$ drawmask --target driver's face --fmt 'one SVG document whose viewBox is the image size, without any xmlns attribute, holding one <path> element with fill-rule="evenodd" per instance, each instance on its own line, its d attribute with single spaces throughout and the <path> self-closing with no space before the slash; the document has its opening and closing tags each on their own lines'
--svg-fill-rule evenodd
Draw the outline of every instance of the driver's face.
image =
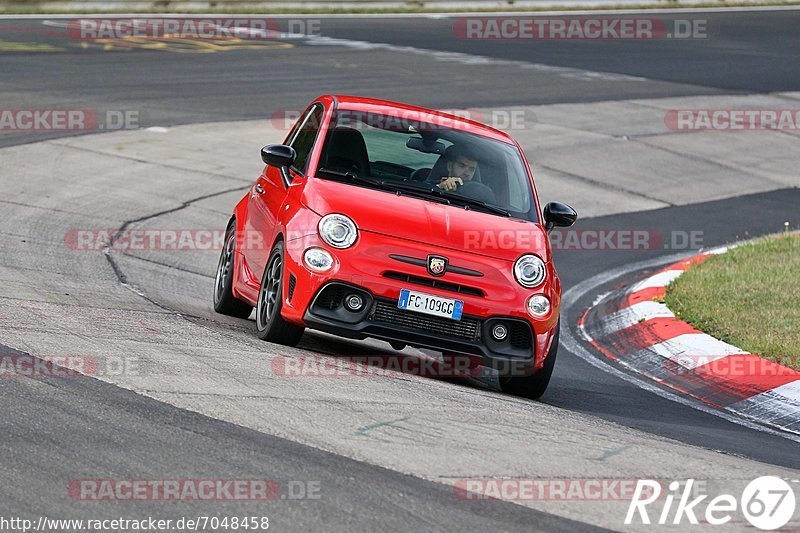
<svg viewBox="0 0 800 533">
<path fill-rule="evenodd" d="M 477 168 L 477 161 L 460 155 L 453 161 L 448 161 L 447 165 L 449 177 L 458 177 L 465 181 L 471 180 L 473 177 Z"/>
</svg>

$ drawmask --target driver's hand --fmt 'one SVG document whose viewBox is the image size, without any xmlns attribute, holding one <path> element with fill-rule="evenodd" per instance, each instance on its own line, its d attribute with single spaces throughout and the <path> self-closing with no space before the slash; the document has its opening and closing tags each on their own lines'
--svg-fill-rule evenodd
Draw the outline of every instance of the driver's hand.
<svg viewBox="0 0 800 533">
<path fill-rule="evenodd" d="M 463 179 L 456 177 L 448 177 L 442 179 L 438 186 L 441 189 L 445 191 L 455 191 L 459 185 L 463 185 Z"/>
</svg>

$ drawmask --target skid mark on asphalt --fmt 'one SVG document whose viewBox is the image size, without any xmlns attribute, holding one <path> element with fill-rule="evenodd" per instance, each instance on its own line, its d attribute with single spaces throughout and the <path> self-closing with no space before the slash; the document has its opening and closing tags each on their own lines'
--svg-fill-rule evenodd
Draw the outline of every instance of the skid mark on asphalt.
<svg viewBox="0 0 800 533">
<path fill-rule="evenodd" d="M 116 241 L 130 225 L 149 220 L 168 214 L 180 211 L 188 207 L 197 202 L 229 193 L 248 189 L 250 185 L 231 188 L 199 196 L 183 202 L 178 206 L 138 218 L 125 221 L 116 232 L 103 252 L 118 279 L 121 283 L 152 303 L 160 307 L 164 307 L 145 295 L 142 291 L 129 284 L 128 279 L 115 257 L 113 251 L 113 246 Z"/>
<path fill-rule="evenodd" d="M 143 257 L 124 251 L 118 251 L 119 254 L 132 259 L 146 263 L 163 267 L 205 278 L 212 280 L 215 280 L 215 275 L 211 273 L 197 271 L 177 265 L 164 262 L 149 258 Z"/>
<path fill-rule="evenodd" d="M 410 416 L 376 422 L 359 428 L 352 434 L 358 438 L 366 438 L 372 441 L 395 445 L 410 445 L 424 447 L 437 447 L 451 445 L 457 441 L 459 448 L 477 450 L 502 452 L 507 450 L 511 443 L 521 443 L 530 442 L 533 437 L 539 442 L 546 441 L 559 445 L 571 440 L 569 436 L 561 435 L 556 438 L 549 437 L 535 430 L 503 423 L 472 423 L 461 420 L 443 419 Z M 630 443 L 620 447 L 620 443 L 598 438 L 593 449 L 587 451 L 587 460 L 603 461 L 622 454 L 633 447 Z M 497 438 L 498 446 L 487 445 L 485 435 L 491 435 Z M 454 435 L 458 435 L 458 439 L 454 441 Z M 594 456 L 596 450 L 600 455 Z"/>
</svg>

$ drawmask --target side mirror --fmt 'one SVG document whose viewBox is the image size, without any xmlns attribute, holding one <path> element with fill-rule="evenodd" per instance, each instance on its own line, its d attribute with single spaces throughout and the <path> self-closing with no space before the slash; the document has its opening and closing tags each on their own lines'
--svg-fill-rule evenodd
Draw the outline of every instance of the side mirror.
<svg viewBox="0 0 800 533">
<path fill-rule="evenodd" d="M 543 211 L 546 231 L 550 231 L 555 227 L 568 227 L 574 224 L 578 216 L 576 211 L 568 205 L 557 202 L 550 202 L 545 206 Z"/>
<path fill-rule="evenodd" d="M 283 169 L 285 169 L 292 166 L 296 158 L 296 152 L 292 147 L 279 144 L 264 146 L 261 150 L 261 157 L 264 163 L 271 166 Z"/>
</svg>

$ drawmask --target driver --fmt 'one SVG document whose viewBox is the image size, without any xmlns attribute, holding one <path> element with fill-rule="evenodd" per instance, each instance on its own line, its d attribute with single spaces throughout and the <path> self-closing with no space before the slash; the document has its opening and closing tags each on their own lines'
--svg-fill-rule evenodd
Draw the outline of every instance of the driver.
<svg viewBox="0 0 800 533">
<path fill-rule="evenodd" d="M 453 145 L 446 150 L 445 155 L 447 170 L 446 176 L 442 177 L 437 186 L 444 191 L 456 191 L 459 186 L 472 180 L 478 167 L 478 162 L 476 158 L 463 148 Z"/>
</svg>

